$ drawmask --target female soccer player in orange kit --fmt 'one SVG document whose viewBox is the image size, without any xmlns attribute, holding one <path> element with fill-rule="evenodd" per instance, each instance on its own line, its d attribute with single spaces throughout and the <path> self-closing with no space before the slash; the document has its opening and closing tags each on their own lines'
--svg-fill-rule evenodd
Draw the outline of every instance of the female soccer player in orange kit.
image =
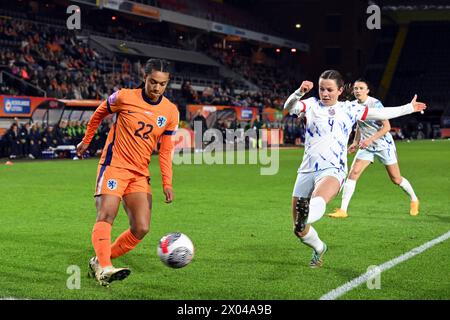
<svg viewBox="0 0 450 320">
<path fill-rule="evenodd" d="M 128 268 L 115 268 L 110 260 L 123 255 L 136 247 L 149 231 L 152 202 L 148 167 L 152 152 L 160 140 L 159 158 L 166 204 L 172 202 L 174 197 L 172 186 L 172 155 L 173 147 L 172 136 L 178 127 L 179 115 L 178 108 L 163 95 L 169 81 L 169 62 L 158 59 L 151 59 L 146 62 L 144 83 L 137 89 L 122 89 L 114 93 L 96 109 L 88 124 L 84 138 L 77 148 L 77 152 L 80 157 L 87 149 L 98 127 L 105 116 L 113 113 L 117 116 L 115 122 L 109 133 L 98 167 L 95 192 L 97 216 L 92 233 L 92 242 L 96 255 L 89 261 L 90 273 L 102 286 L 108 286 L 112 281 L 125 279 L 132 271 Z M 118 211 L 121 200 L 123 200 L 129 218 L 130 228 L 125 231 L 111 244 L 111 228 Z"/>
</svg>

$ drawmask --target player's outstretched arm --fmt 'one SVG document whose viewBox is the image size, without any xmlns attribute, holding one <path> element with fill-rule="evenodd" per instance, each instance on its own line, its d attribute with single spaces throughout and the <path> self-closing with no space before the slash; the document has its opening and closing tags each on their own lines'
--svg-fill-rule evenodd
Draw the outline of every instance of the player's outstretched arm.
<svg viewBox="0 0 450 320">
<path fill-rule="evenodd" d="M 174 148 L 174 144 L 172 140 L 172 135 L 162 135 L 160 144 L 159 155 L 159 160 L 163 186 L 163 190 L 165 197 L 165 203 L 170 203 L 174 200 L 174 195 L 172 185 L 172 177 L 173 173 L 172 164 L 172 153 Z"/>
<path fill-rule="evenodd" d="M 367 114 L 366 119 L 371 120 L 385 120 L 394 118 L 409 114 L 415 112 L 420 112 L 424 111 L 427 107 L 425 103 L 421 102 L 417 102 L 417 95 L 415 95 L 411 102 L 405 105 L 397 107 L 383 108 L 384 109 L 369 108 Z"/>
<path fill-rule="evenodd" d="M 86 152 L 93 137 L 101 122 L 109 113 L 107 104 L 106 100 L 99 105 L 99 106 L 91 117 L 87 125 L 86 130 L 84 137 L 80 143 L 76 146 L 77 151 L 77 155 L 80 157 Z"/>
<path fill-rule="evenodd" d="M 296 114 L 300 113 L 298 109 L 299 109 L 297 102 L 308 92 L 312 89 L 314 85 L 311 81 L 303 81 L 299 89 L 298 89 L 293 93 L 289 96 L 284 105 L 284 109 L 287 109 L 290 114 Z"/>
</svg>

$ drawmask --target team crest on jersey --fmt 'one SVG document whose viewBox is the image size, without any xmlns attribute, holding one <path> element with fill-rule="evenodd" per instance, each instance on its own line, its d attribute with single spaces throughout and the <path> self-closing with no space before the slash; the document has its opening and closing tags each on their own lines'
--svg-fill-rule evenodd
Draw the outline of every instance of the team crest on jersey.
<svg viewBox="0 0 450 320">
<path fill-rule="evenodd" d="M 328 112 L 330 116 L 334 116 L 335 115 L 335 111 L 334 108 L 330 108 L 329 107 Z"/>
<path fill-rule="evenodd" d="M 166 117 L 162 116 L 158 116 L 157 121 L 157 123 L 158 127 L 162 127 L 166 124 L 167 120 Z"/>
<path fill-rule="evenodd" d="M 114 179 L 109 179 L 107 182 L 107 188 L 110 190 L 115 190 L 117 189 L 117 185 L 118 185 L 116 180 Z"/>
</svg>

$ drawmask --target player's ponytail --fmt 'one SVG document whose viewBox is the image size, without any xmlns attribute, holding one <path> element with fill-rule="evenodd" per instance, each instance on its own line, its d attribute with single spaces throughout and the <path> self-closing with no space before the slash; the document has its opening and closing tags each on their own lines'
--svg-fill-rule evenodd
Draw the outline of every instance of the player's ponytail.
<svg viewBox="0 0 450 320">
<path fill-rule="evenodd" d="M 353 93 L 353 84 L 351 83 L 345 83 L 343 87 L 343 91 L 339 97 L 339 101 L 344 101 L 348 100 L 350 101 L 355 99 Z"/>
</svg>

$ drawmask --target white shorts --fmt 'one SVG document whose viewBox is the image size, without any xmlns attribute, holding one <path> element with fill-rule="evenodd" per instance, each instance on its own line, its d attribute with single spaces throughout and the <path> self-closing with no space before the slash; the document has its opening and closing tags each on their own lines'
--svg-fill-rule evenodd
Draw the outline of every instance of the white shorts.
<svg viewBox="0 0 450 320">
<path fill-rule="evenodd" d="M 329 168 L 320 171 L 314 172 L 299 172 L 295 183 L 293 192 L 292 197 L 298 197 L 309 198 L 314 190 L 315 185 L 323 178 L 327 176 L 331 176 L 336 178 L 339 182 L 342 187 L 344 181 L 346 177 L 346 172 L 343 171 L 336 168 Z"/>
<path fill-rule="evenodd" d="M 355 159 L 364 160 L 369 161 L 373 163 L 374 162 L 374 158 L 376 158 L 384 165 L 390 165 L 394 164 L 398 162 L 397 159 L 396 149 L 394 147 L 390 147 L 390 148 L 378 151 L 370 151 L 366 149 L 359 149 L 355 156 Z"/>
</svg>

